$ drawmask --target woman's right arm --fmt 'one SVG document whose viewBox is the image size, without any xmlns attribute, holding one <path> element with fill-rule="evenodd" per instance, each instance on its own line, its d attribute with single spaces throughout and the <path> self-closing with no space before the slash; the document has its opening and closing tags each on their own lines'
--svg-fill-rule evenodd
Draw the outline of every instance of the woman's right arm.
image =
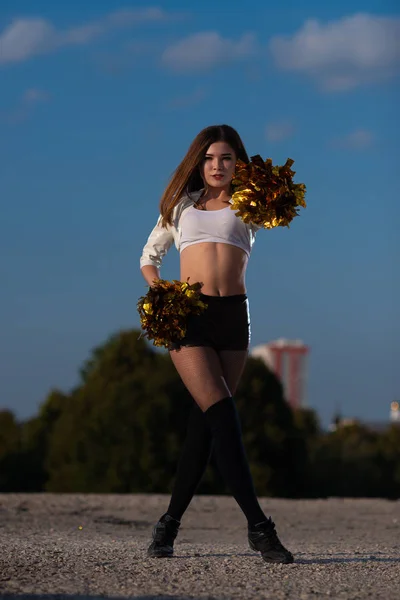
<svg viewBox="0 0 400 600">
<path fill-rule="evenodd" d="M 162 227 L 161 224 L 162 217 L 160 215 L 155 226 L 151 232 L 143 249 L 141 258 L 140 259 L 140 268 L 143 276 L 150 287 L 154 280 L 160 278 L 160 268 L 164 257 L 173 243 L 174 241 L 172 226 Z"/>
<path fill-rule="evenodd" d="M 159 269 L 152 265 L 146 265 L 141 268 L 141 272 L 148 285 L 151 287 L 155 279 L 160 279 L 160 273 Z"/>
</svg>

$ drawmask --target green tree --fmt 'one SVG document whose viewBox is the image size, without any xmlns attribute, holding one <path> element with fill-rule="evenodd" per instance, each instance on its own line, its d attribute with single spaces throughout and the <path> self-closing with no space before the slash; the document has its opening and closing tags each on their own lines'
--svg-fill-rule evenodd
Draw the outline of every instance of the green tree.
<svg viewBox="0 0 400 600">
<path fill-rule="evenodd" d="M 188 395 L 185 390 L 166 355 L 153 350 L 143 338 L 139 338 L 139 331 L 124 331 L 110 337 L 104 345 L 96 348 L 81 370 L 81 384 L 71 395 L 69 407 L 59 418 L 52 433 L 47 464 L 50 476 L 46 488 L 51 491 L 113 492 L 157 492 L 166 491 L 171 483 L 184 429 L 184 421 L 189 408 Z"/>
<path fill-rule="evenodd" d="M 311 494 L 322 496 L 377 497 L 384 495 L 386 486 L 385 481 L 385 461 L 383 456 L 379 451 L 379 434 L 358 423 L 346 426 L 342 426 L 332 432 L 323 434 L 316 440 L 310 462 L 311 484 Z"/>
<path fill-rule="evenodd" d="M 54 427 L 62 412 L 68 408 L 69 397 L 57 389 L 53 389 L 39 408 L 38 415 L 24 422 L 21 430 L 21 448 L 24 477 L 24 491 L 31 492 L 43 491 L 48 478 L 48 474 L 46 466 L 49 446 L 49 441 Z"/>
<path fill-rule="evenodd" d="M 382 469 L 382 495 L 389 498 L 396 499 L 400 498 L 400 423 L 393 423 L 379 438 L 378 448 L 381 459 Z"/>
<path fill-rule="evenodd" d="M 21 426 L 17 421 L 15 415 L 9 410 L 2 410 L 0 413 L 0 492 L 20 491 L 22 482 L 21 479 L 21 459 L 20 455 L 21 445 Z"/>
</svg>

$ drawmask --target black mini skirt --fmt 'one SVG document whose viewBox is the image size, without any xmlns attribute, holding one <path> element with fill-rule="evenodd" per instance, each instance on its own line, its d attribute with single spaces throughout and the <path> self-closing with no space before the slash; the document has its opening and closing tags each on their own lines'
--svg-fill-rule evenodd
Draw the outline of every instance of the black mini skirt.
<svg viewBox="0 0 400 600">
<path fill-rule="evenodd" d="M 170 350 L 177 350 L 183 346 L 204 346 L 213 347 L 216 351 L 229 350 L 248 350 L 250 342 L 251 333 L 249 307 L 248 299 L 246 294 L 242 294 L 227 296 L 210 296 L 200 293 L 200 299 L 207 304 L 206 310 L 199 315 L 193 315 L 188 318 L 186 335 L 183 339 L 171 346 Z"/>
</svg>

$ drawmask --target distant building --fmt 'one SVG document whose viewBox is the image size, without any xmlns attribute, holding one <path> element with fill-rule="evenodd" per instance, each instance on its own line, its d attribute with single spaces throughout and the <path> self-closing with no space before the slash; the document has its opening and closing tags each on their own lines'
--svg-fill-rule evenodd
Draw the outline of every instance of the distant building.
<svg viewBox="0 0 400 600">
<path fill-rule="evenodd" d="M 390 420 L 391 422 L 400 423 L 400 403 L 396 401 L 393 401 L 390 406 Z"/>
<path fill-rule="evenodd" d="M 256 346 L 249 352 L 251 356 L 262 359 L 268 368 L 272 370 L 282 383 L 284 390 L 285 397 L 292 408 L 305 407 L 306 400 L 307 360 L 309 352 L 309 347 L 304 344 L 301 340 L 289 340 L 281 338 L 274 341 Z"/>
</svg>

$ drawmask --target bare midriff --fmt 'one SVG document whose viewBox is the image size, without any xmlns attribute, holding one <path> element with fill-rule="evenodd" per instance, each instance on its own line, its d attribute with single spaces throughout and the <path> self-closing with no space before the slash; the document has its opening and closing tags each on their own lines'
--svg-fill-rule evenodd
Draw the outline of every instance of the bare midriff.
<svg viewBox="0 0 400 600">
<path fill-rule="evenodd" d="M 180 253 L 180 275 L 181 281 L 185 281 L 189 278 L 190 285 L 197 282 L 202 283 L 201 292 L 206 295 L 217 296 L 227 296 L 246 293 L 245 276 L 248 260 L 248 256 L 241 248 L 228 244 L 217 242 L 201 242 L 187 247 Z"/>
</svg>

